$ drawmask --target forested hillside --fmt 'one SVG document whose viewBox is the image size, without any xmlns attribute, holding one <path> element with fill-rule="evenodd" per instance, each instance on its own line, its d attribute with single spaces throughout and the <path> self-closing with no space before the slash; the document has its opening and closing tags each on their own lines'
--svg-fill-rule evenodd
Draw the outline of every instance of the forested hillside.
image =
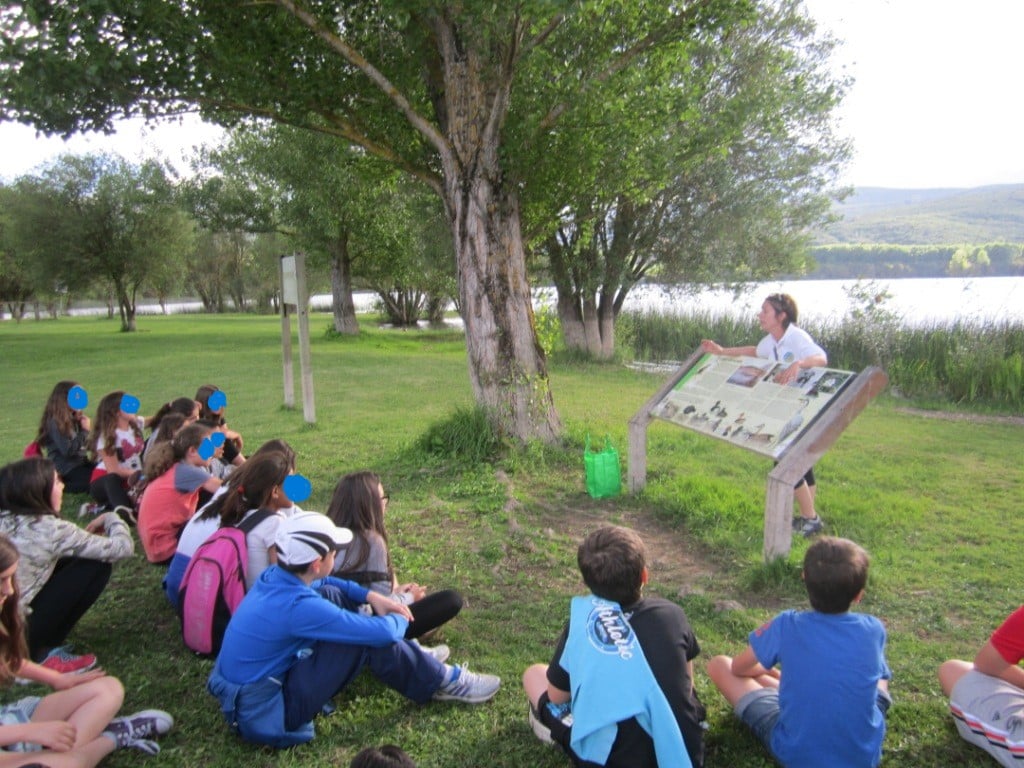
<svg viewBox="0 0 1024 768">
<path fill-rule="evenodd" d="M 908 190 L 861 187 L 835 209 L 841 219 L 824 231 L 816 234 L 815 243 L 821 245 L 839 243 L 879 243 L 905 245 L 976 244 L 996 242 L 1024 242 L 1024 184 L 991 186 L 969 189 L 942 189 Z"/>
<path fill-rule="evenodd" d="M 890 189 L 869 187 L 859 188 L 834 210 L 840 219 L 825 230 L 815 233 L 810 253 L 813 263 L 805 276 L 822 279 L 837 278 L 868 278 L 1024 275 L 1024 188 L 1023 184 L 993 186 L 970 189 Z"/>
</svg>

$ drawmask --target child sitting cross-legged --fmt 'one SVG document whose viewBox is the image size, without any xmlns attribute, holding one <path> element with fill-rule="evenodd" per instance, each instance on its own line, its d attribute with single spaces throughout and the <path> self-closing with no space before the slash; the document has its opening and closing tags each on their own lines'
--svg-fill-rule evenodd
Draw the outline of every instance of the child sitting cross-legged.
<svg viewBox="0 0 1024 768">
<path fill-rule="evenodd" d="M 811 611 L 786 610 L 750 634 L 748 647 L 735 659 L 716 655 L 708 664 L 708 674 L 738 715 L 785 768 L 873 768 L 880 763 L 886 727 L 885 716 L 892 702 L 887 688 L 891 674 L 884 655 L 886 632 L 880 621 L 871 615 L 850 612 L 849 608 L 863 598 L 870 563 L 867 553 L 853 541 L 829 537 L 817 540 L 804 554 L 803 577 L 812 607 Z"/>
<path fill-rule="evenodd" d="M 229 621 L 217 660 L 206 687 L 219 701 L 226 720 L 246 741 L 282 748 L 309 741 L 314 737 L 313 719 L 366 666 L 383 683 L 419 704 L 433 699 L 481 703 L 493 697 L 500 685 L 499 678 L 444 664 L 403 638 L 412 615 L 407 606 L 352 582 L 331 577 L 336 552 L 352 540 L 352 534 L 320 513 L 303 511 L 281 521 L 276 534 L 277 563 L 262 572 Z M 362 616 L 358 606 L 368 602 L 375 615 Z"/>
<path fill-rule="evenodd" d="M 169 732 L 174 718 L 160 710 L 145 710 L 126 717 L 115 717 L 125 696 L 121 682 L 98 669 L 76 673 L 60 673 L 33 663 L 26 654 L 16 577 L 19 559 L 18 551 L 6 536 L 0 535 L 0 684 L 8 684 L 16 677 L 50 686 L 55 692 L 42 697 L 31 696 L 0 706 L 0 766 L 46 766 L 50 768 L 90 768 L 118 748 L 133 747 L 151 755 L 160 751 L 153 737 Z"/>
<path fill-rule="evenodd" d="M 551 665 L 533 664 L 523 674 L 523 684 L 530 703 L 529 719 L 534 732 L 543 742 L 559 744 L 577 766 L 614 766 L 618 768 L 683 768 L 703 765 L 704 749 L 702 723 L 706 713 L 693 688 L 692 659 L 700 653 L 697 641 L 681 606 L 664 599 L 641 594 L 648 580 L 644 542 L 633 530 L 609 525 L 589 534 L 579 547 L 577 559 L 583 580 L 593 594 L 572 599 L 569 622 L 558 641 Z"/>
</svg>

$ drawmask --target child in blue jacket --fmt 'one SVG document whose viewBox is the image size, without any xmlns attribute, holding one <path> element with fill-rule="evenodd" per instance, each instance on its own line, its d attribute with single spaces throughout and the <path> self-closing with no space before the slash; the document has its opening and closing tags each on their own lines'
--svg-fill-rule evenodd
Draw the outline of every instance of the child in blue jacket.
<svg viewBox="0 0 1024 768">
<path fill-rule="evenodd" d="M 495 696 L 501 679 L 444 664 L 404 638 L 412 616 L 407 606 L 348 581 L 331 577 L 336 551 L 352 540 L 352 532 L 335 526 L 326 516 L 315 512 L 301 512 L 281 522 L 276 538 L 277 564 L 264 571 L 238 607 L 227 628 L 217 661 L 208 681 L 208 689 L 219 701 L 227 722 L 244 740 L 281 748 L 311 740 L 314 735 L 313 718 L 366 666 L 385 684 L 419 704 L 433 699 L 481 703 Z M 375 616 L 360 615 L 357 607 L 368 602 Z"/>
</svg>

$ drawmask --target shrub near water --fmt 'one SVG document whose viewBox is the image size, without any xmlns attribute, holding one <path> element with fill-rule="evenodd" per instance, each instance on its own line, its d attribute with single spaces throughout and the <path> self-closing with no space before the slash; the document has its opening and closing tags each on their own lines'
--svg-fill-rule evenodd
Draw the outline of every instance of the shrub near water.
<svg viewBox="0 0 1024 768">
<path fill-rule="evenodd" d="M 947 325 L 911 326 L 896 323 L 891 316 L 851 318 L 838 323 L 808 324 L 803 327 L 828 351 L 830 367 L 856 371 L 877 364 L 889 374 L 891 386 L 902 395 L 923 400 L 936 400 L 960 405 L 967 404 L 1019 410 L 1024 408 L 1024 324 L 1007 322 L 982 323 L 960 322 Z M 763 334 L 756 322 L 741 322 L 729 315 L 714 315 L 704 312 L 682 315 L 650 311 L 624 313 L 620 319 L 621 341 L 629 344 L 638 361 L 680 360 L 694 350 L 703 338 L 713 338 L 726 347 L 751 344 Z"/>
</svg>

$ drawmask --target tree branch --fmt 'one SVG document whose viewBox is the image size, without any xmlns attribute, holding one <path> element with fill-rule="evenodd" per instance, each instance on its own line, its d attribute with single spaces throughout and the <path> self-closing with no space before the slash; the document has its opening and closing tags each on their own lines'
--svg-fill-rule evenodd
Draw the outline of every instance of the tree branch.
<svg viewBox="0 0 1024 768">
<path fill-rule="evenodd" d="M 330 29 L 326 28 L 316 16 L 293 0 L 276 0 L 277 4 L 286 10 L 353 66 L 363 72 L 388 98 L 398 109 L 413 128 L 423 135 L 442 157 L 450 154 L 451 148 L 446 140 L 431 123 L 416 111 L 405 96 L 378 70 L 354 48 Z"/>
</svg>

